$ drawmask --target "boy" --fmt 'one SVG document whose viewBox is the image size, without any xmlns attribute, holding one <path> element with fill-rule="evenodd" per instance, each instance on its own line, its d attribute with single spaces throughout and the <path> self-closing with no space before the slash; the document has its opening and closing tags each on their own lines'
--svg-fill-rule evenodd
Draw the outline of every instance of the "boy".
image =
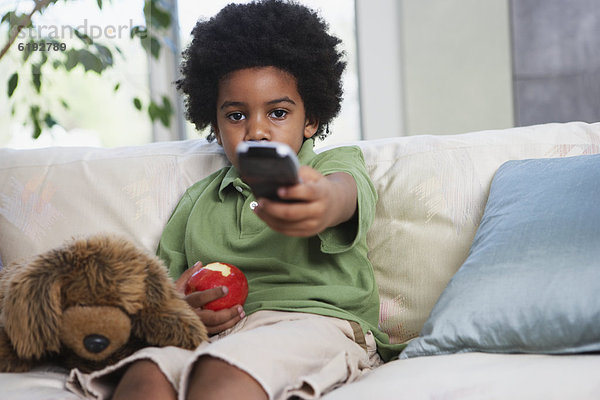
<svg viewBox="0 0 600 400">
<path fill-rule="evenodd" d="M 178 388 L 179 398 L 201 399 L 282 399 L 291 397 L 314 398 L 359 377 L 362 372 L 376 366 L 394 354 L 387 349 L 387 336 L 377 329 L 379 300 L 372 268 L 367 258 L 366 234 L 374 215 L 376 195 L 358 148 L 346 147 L 315 154 L 313 150 L 314 137 L 325 137 L 324 127 L 339 113 L 341 97 L 341 75 L 346 65 L 336 47 L 341 41 L 327 33 L 327 26 L 316 14 L 301 5 L 275 0 L 266 0 L 244 5 L 229 5 L 207 22 L 198 22 L 192 33 L 194 38 L 185 53 L 178 87 L 186 96 L 187 116 L 199 130 L 211 125 L 209 140 L 216 139 L 232 164 L 188 188 L 163 231 L 158 252 L 181 290 L 197 262 L 224 261 L 238 266 L 248 277 L 250 292 L 245 304 L 216 312 L 202 309 L 202 305 L 223 295 L 226 289 L 220 288 L 193 294 L 186 298 L 214 337 L 191 354 L 183 369 L 174 374 L 162 359 L 136 361 L 127 369 L 116 390 L 113 399 L 174 399 Z M 279 190 L 279 196 L 294 203 L 255 199 L 237 172 L 236 146 L 243 141 L 257 140 L 284 142 L 297 152 L 301 163 L 300 184 Z"/>
</svg>

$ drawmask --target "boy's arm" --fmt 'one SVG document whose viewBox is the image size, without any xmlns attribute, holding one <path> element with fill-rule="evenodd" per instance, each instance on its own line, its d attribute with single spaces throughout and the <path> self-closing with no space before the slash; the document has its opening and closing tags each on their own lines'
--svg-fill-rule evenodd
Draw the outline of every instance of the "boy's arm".
<svg viewBox="0 0 600 400">
<path fill-rule="evenodd" d="M 311 167 L 302 166 L 299 173 L 302 183 L 288 188 L 279 188 L 279 198 L 296 201 L 291 203 L 272 201 L 260 198 L 258 207 L 254 210 L 261 219 L 274 230 L 289 236 L 309 237 L 321 233 L 327 228 L 336 226 L 350 219 L 355 215 L 357 207 L 357 185 L 352 176 L 344 172 L 335 172 L 325 176 Z"/>
<path fill-rule="evenodd" d="M 355 180 L 349 173 L 343 172 L 336 172 L 325 176 L 326 179 L 329 180 L 332 185 L 333 190 L 340 194 L 340 200 L 345 200 L 337 206 L 339 208 L 338 213 L 334 214 L 338 217 L 327 227 L 336 226 L 341 223 L 345 222 L 352 218 L 356 213 L 357 209 L 357 186 Z"/>
<path fill-rule="evenodd" d="M 186 227 L 193 203 L 190 198 L 187 191 L 182 197 L 162 232 L 157 251 L 157 255 L 164 261 L 168 269 L 169 276 L 175 281 L 188 267 L 188 265 L 184 248 Z"/>
</svg>

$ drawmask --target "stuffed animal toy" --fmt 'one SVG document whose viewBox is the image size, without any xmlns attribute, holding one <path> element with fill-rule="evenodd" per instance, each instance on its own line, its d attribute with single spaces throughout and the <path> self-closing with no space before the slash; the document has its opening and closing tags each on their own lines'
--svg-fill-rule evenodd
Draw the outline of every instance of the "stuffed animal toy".
<svg viewBox="0 0 600 400">
<path fill-rule="evenodd" d="M 22 372 L 42 363 L 53 362 L 68 368 L 76 368 L 87 373 L 110 365 L 146 346 L 176 346 L 192 350 L 207 339 L 206 329 L 199 318 L 180 295 L 166 273 L 166 268 L 158 258 L 141 250 L 125 239 L 104 235 L 99 235 L 84 239 L 74 240 L 61 247 L 37 256 L 29 263 L 7 265 L 0 273 L 0 372 Z"/>
</svg>

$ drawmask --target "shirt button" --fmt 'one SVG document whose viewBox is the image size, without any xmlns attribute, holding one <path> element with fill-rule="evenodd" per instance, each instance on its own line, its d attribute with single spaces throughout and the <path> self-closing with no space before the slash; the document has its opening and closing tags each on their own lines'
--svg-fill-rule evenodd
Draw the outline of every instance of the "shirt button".
<svg viewBox="0 0 600 400">
<path fill-rule="evenodd" d="M 239 186 L 235 186 L 235 188 L 238 192 L 242 193 L 243 192 L 243 188 Z"/>
<path fill-rule="evenodd" d="M 250 204 L 251 211 L 252 210 L 253 210 L 258 206 L 258 202 L 254 201 L 253 200 Z"/>
</svg>

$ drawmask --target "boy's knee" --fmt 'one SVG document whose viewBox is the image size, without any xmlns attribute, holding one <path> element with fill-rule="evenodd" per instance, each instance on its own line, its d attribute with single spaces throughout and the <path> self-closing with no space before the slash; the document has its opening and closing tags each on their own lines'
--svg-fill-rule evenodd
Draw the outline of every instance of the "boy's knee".
<svg viewBox="0 0 600 400">
<path fill-rule="evenodd" d="M 156 363 L 149 360 L 142 359 L 131 364 L 124 373 L 113 395 L 113 399 L 175 399 L 176 395 L 175 390 L 167 378 L 162 372 Z"/>
<path fill-rule="evenodd" d="M 244 371 L 220 359 L 209 356 L 202 356 L 195 364 L 189 378 L 187 397 L 188 400 L 205 399 L 240 398 L 247 399 L 267 399 L 268 397 L 260 384 L 250 375 Z"/>
</svg>

